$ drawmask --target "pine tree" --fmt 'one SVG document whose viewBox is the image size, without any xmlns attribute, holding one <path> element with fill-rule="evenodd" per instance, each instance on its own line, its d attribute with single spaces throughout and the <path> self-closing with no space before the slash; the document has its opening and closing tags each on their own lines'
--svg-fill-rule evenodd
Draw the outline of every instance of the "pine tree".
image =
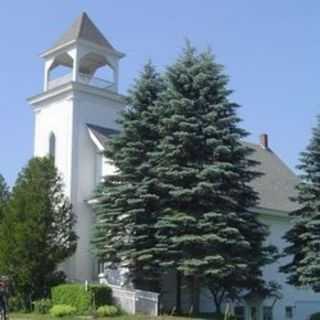
<svg viewBox="0 0 320 320">
<path fill-rule="evenodd" d="M 288 241 L 289 245 L 283 252 L 290 257 L 291 261 L 280 268 L 281 271 L 288 274 L 288 282 L 293 285 L 298 286 L 311 286 L 316 292 L 320 292 L 320 258 L 319 254 L 320 248 L 320 159 L 320 117 L 318 117 L 317 127 L 313 129 L 313 135 L 309 145 L 307 146 L 306 151 L 301 153 L 300 162 L 297 168 L 302 171 L 301 180 L 297 187 L 297 195 L 295 199 L 298 209 L 291 213 L 293 223 L 291 228 L 286 234 L 284 238 Z"/>
<path fill-rule="evenodd" d="M 0 174 L 0 224 L 1 222 L 1 221 L 6 209 L 5 209 L 7 205 L 9 198 L 9 189 L 5 181 L 4 177 Z"/>
<path fill-rule="evenodd" d="M 240 120 L 237 114 L 238 105 L 230 101 L 231 91 L 227 88 L 228 78 L 224 75 L 222 66 L 217 64 L 209 51 L 199 55 L 189 44 L 176 63 L 168 68 L 166 77 L 167 87 L 160 100 L 160 144 L 153 157 L 155 175 L 158 179 L 158 192 L 161 196 L 161 215 L 157 224 L 158 251 L 162 253 L 161 265 L 165 268 L 175 268 L 186 277 L 191 277 L 194 284 L 205 284 L 211 291 L 217 311 L 221 312 L 221 305 L 226 297 L 235 298 L 239 296 L 241 290 L 264 285 L 260 268 L 268 261 L 271 248 L 264 247 L 263 243 L 268 233 L 266 226 L 259 222 L 256 214 L 247 210 L 256 206 L 257 194 L 250 186 L 250 182 L 259 175 L 254 169 L 256 163 L 249 158 L 252 151 L 242 140 L 248 133 L 239 126 Z M 179 309 L 179 295 L 176 302 Z"/>
<path fill-rule="evenodd" d="M 112 140 L 106 148 L 106 157 L 111 160 L 118 169 L 116 176 L 108 176 L 103 186 L 98 189 L 97 196 L 99 202 L 96 207 L 97 219 L 93 243 L 99 258 L 110 263 L 110 265 L 120 265 L 129 269 L 130 277 L 136 287 L 141 289 L 158 290 L 158 271 L 155 265 L 155 231 L 154 226 L 156 219 L 158 207 L 158 198 L 153 191 L 155 187 L 151 171 L 152 166 L 149 160 L 149 155 L 155 148 L 159 140 L 157 126 L 158 121 L 156 109 L 156 102 L 163 86 L 161 78 L 151 63 L 148 63 L 130 91 L 128 101 L 128 108 L 122 115 L 120 122 L 122 129 L 120 134 Z"/>
<path fill-rule="evenodd" d="M 63 184 L 51 159 L 45 158 L 33 158 L 20 173 L 12 192 L 8 206 L 8 211 L 5 212 L 0 229 L 0 272 L 8 275 L 13 280 L 17 293 L 23 297 L 28 308 L 32 299 L 42 297 L 48 294 L 49 287 L 62 275 L 57 270 L 58 265 L 73 254 L 76 248 L 77 238 L 73 230 L 75 222 L 75 218 L 70 204 L 63 194 Z"/>
</svg>

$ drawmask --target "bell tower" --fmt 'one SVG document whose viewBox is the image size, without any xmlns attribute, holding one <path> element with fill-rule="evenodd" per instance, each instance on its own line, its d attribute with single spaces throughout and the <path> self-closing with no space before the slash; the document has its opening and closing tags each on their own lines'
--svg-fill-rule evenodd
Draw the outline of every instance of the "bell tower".
<svg viewBox="0 0 320 320">
<path fill-rule="evenodd" d="M 41 57 L 45 60 L 44 73 L 44 92 L 70 81 L 87 84 L 117 92 L 118 86 L 119 60 L 125 55 L 114 49 L 110 43 L 96 27 L 85 12 L 76 20 L 68 31 L 57 41 L 53 47 L 42 54 Z M 112 78 L 108 80 L 95 77 L 96 73 L 101 67 L 108 66 L 112 74 Z M 70 71 L 63 76 L 59 75 L 55 77 L 52 74 L 54 70 L 61 66 Z"/>
<path fill-rule="evenodd" d="M 101 177 L 101 172 L 108 172 L 108 167 L 101 168 L 103 145 L 107 140 L 109 134 L 113 134 L 119 130 L 117 122 L 118 115 L 125 107 L 125 97 L 118 93 L 119 71 L 119 61 L 125 55 L 116 50 L 92 22 L 86 13 L 82 13 L 56 43 L 52 48 L 44 52 L 41 56 L 44 60 L 44 77 L 43 92 L 28 99 L 34 113 L 35 120 L 34 139 L 34 156 L 46 156 L 50 154 L 55 159 L 55 164 L 64 181 L 66 195 L 70 200 L 77 218 L 76 231 L 79 238 L 77 252 L 63 267 L 69 278 L 73 280 L 92 280 L 97 276 L 96 263 L 90 252 L 90 236 L 94 219 L 94 213 L 88 203 Z"/>
</svg>

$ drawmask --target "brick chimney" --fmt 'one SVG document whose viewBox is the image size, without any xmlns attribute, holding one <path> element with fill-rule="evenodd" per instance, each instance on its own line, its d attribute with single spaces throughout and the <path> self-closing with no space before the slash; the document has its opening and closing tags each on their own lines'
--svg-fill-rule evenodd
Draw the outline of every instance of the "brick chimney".
<svg viewBox="0 0 320 320">
<path fill-rule="evenodd" d="M 265 134 L 261 134 L 260 137 L 260 144 L 264 149 L 268 149 L 269 148 L 268 139 L 268 135 L 264 133 Z"/>
</svg>

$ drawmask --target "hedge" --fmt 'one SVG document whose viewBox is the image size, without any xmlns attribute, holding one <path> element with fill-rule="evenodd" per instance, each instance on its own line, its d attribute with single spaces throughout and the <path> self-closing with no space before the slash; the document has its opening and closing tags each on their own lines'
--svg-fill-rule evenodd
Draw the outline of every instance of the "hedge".
<svg viewBox="0 0 320 320">
<path fill-rule="evenodd" d="M 112 304 L 112 291 L 110 287 L 103 285 L 89 285 L 87 291 L 85 286 L 80 284 L 64 284 L 54 287 L 51 291 L 52 301 L 53 305 L 70 305 L 76 308 L 78 313 L 83 314 L 87 312 L 100 307 L 107 304 Z"/>
<path fill-rule="evenodd" d="M 60 318 L 68 316 L 72 316 L 72 315 L 76 314 L 77 311 L 75 307 L 68 305 L 54 305 L 50 310 L 50 315 L 54 317 L 58 317 Z"/>
<path fill-rule="evenodd" d="M 42 299 L 34 301 L 33 302 L 33 310 L 35 313 L 42 314 L 48 314 L 50 309 L 52 308 L 52 301 L 49 299 Z"/>
<path fill-rule="evenodd" d="M 91 300 L 94 307 L 97 308 L 98 308 L 105 305 L 112 304 L 112 289 L 109 287 L 105 285 L 90 285 L 89 288 L 89 290 L 91 293 L 92 300 Z"/>
<path fill-rule="evenodd" d="M 320 312 L 313 314 L 310 318 L 310 320 L 320 320 Z"/>
<path fill-rule="evenodd" d="M 113 305 L 106 305 L 98 308 L 96 314 L 98 318 L 113 317 L 120 314 L 120 311 L 118 307 Z"/>
</svg>

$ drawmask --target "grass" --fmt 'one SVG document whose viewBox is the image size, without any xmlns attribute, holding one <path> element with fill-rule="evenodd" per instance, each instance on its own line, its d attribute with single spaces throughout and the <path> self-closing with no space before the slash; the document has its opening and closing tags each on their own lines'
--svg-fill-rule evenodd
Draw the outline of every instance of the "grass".
<svg viewBox="0 0 320 320">
<path fill-rule="evenodd" d="M 132 316 L 126 315 L 128 316 L 119 316 L 110 318 L 106 318 L 104 319 L 123 320 L 156 320 L 154 319 L 161 320 L 202 320 L 199 318 L 190 318 L 165 316 L 155 317 L 139 315 Z M 32 314 L 12 314 L 10 315 L 10 319 L 15 320 L 50 320 L 57 319 L 59 318 L 54 318 L 48 315 L 44 315 L 34 314 L 30 313 Z M 61 319 L 65 320 L 79 320 L 92 319 L 89 317 L 66 317 Z"/>
</svg>

